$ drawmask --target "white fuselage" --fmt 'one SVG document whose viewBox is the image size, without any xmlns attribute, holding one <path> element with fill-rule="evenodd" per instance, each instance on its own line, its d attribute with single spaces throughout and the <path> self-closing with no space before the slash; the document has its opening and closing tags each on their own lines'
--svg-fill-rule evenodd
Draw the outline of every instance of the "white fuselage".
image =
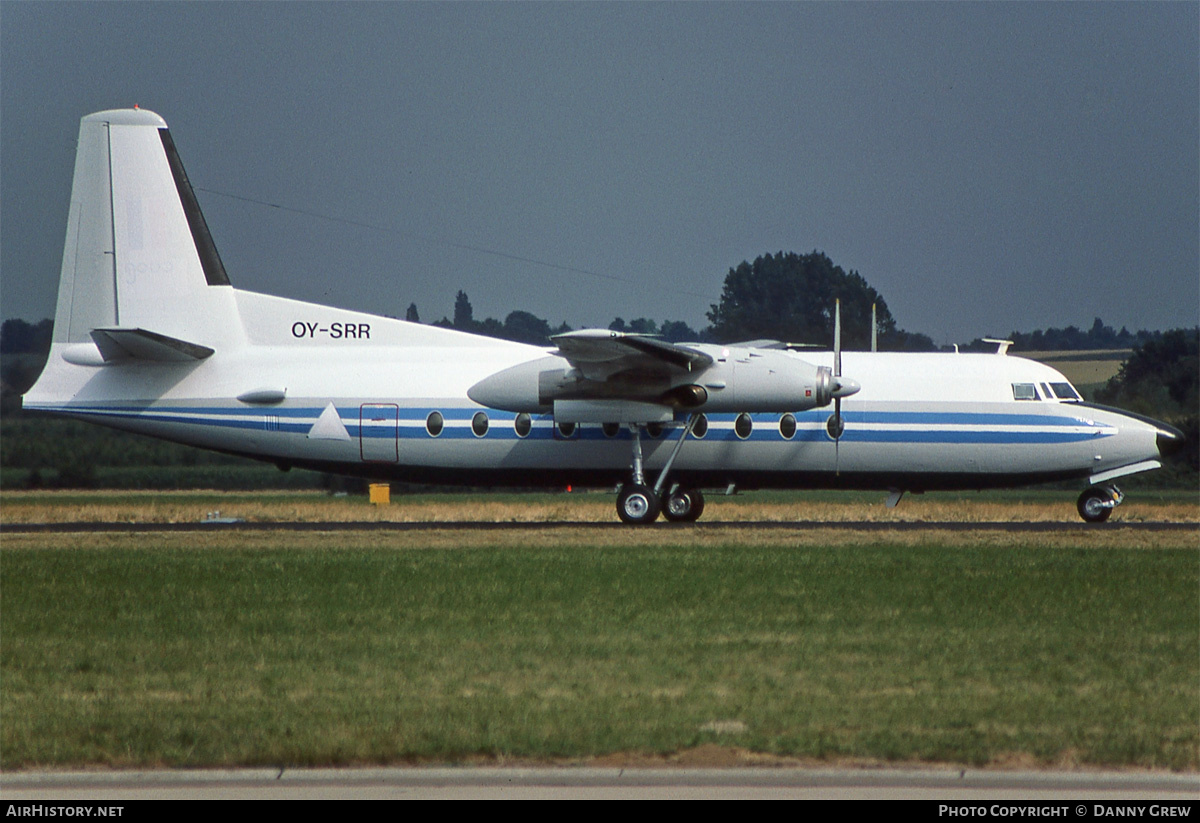
<svg viewBox="0 0 1200 823">
<path fill-rule="evenodd" d="M 44 376 L 26 398 L 27 408 L 65 413 L 123 429 L 279 463 L 367 476 L 432 482 L 607 485 L 629 475 L 631 432 L 595 423 L 558 427 L 552 410 L 532 415 L 530 431 L 522 437 L 514 425 L 517 413 L 483 407 L 467 397 L 468 388 L 491 374 L 547 355 L 547 349 L 230 289 L 243 325 L 209 359 L 186 363 L 131 362 L 114 365 L 74 365 L 61 357 L 67 346 L 56 345 Z M 988 487 L 1094 475 L 1157 458 L 1154 426 L 1109 410 L 1046 398 L 1048 386 L 1067 382 L 1058 371 L 1030 360 L 994 354 L 915 354 L 844 352 L 843 372 L 861 383 L 861 391 L 841 403 L 846 430 L 837 444 L 824 427 L 833 405 L 794 413 L 795 433 L 779 413 L 750 413 L 751 431 L 735 430 L 736 413 L 707 414 L 705 436 L 688 438 L 673 468 L 673 476 L 699 484 L 786 487 L 833 486 L 911 489 Z M 648 472 L 662 467 L 682 429 L 668 425 L 661 435 L 641 438 Z M 749 361 L 751 350 L 696 345 L 721 365 Z M 831 352 L 786 353 L 817 366 L 832 364 Z M 1033 385 L 1035 399 L 1015 399 L 1014 384 Z M 428 420 L 435 411 L 444 423 L 435 437 Z M 486 415 L 486 431 L 474 418 Z M 680 427 L 688 413 L 676 413 Z"/>
</svg>

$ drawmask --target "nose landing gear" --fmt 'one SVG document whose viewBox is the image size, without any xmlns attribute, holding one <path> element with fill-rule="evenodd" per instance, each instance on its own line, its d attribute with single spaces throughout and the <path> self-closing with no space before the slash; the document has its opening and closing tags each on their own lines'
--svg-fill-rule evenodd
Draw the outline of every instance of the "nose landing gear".
<svg viewBox="0 0 1200 823">
<path fill-rule="evenodd" d="M 1114 508 L 1123 501 L 1124 495 L 1116 486 L 1101 486 L 1088 487 L 1080 495 L 1077 501 L 1077 509 L 1082 519 L 1087 522 L 1098 523 L 1107 521 L 1111 515 Z"/>
</svg>

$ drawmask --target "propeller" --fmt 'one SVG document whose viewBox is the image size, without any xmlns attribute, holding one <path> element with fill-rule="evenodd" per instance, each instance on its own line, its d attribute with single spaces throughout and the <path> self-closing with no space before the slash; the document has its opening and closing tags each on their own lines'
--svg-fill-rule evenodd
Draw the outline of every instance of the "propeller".
<svg viewBox="0 0 1200 823">
<path fill-rule="evenodd" d="M 872 307 L 871 350 L 872 353 L 877 352 L 877 334 L 878 330 L 877 317 L 877 304 L 873 302 Z"/>
<path fill-rule="evenodd" d="M 845 426 L 841 413 L 841 397 L 852 395 L 861 389 L 860 384 L 855 380 L 842 378 L 841 341 L 840 298 L 835 303 L 833 381 L 834 413 L 827 421 L 826 426 L 828 434 L 835 441 L 835 473 L 840 474 L 840 438 L 844 432 Z"/>
</svg>

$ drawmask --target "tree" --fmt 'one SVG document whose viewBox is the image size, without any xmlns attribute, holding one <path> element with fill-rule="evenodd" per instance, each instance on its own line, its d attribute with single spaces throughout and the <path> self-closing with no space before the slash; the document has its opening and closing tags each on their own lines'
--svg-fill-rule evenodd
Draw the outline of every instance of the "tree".
<svg viewBox="0 0 1200 823">
<path fill-rule="evenodd" d="M 0 353 L 9 354 L 45 354 L 49 352 L 53 327 L 53 321 L 47 317 L 36 324 L 31 324 L 21 319 L 12 318 L 4 321 L 0 328 Z"/>
<path fill-rule="evenodd" d="M 1187 329 L 1172 329 L 1144 340 L 1135 347 L 1129 359 L 1115 376 L 1096 395 L 1098 401 L 1145 414 L 1172 424 L 1183 431 L 1186 441 L 1183 451 L 1164 460 L 1169 469 L 1180 466 L 1190 472 L 1189 485 L 1195 487 L 1195 474 L 1200 468 L 1200 326 Z"/>
<path fill-rule="evenodd" d="M 473 310 L 468 297 L 465 291 L 459 290 L 456 296 L 453 320 L 453 328 L 463 331 L 473 331 L 475 327 L 475 323 L 473 317 Z"/>
<path fill-rule="evenodd" d="M 678 343 L 683 342 L 702 342 L 702 336 L 683 321 L 668 321 L 664 320 L 659 329 L 659 333 L 664 340 L 668 342 Z"/>
<path fill-rule="evenodd" d="M 1200 404 L 1200 326 L 1189 329 L 1173 329 L 1145 341 L 1136 347 L 1117 375 L 1096 396 L 1102 402 L 1120 405 L 1131 410 L 1152 415 L 1169 416 L 1196 412 Z"/>
<path fill-rule="evenodd" d="M 415 303 L 411 303 L 406 312 L 405 320 L 409 322 L 419 323 L 420 321 L 418 310 Z"/>
<path fill-rule="evenodd" d="M 553 333 L 547 321 L 537 317 L 530 312 L 518 310 L 510 313 L 504 321 L 502 336 L 506 339 L 543 346 L 548 344 L 550 335 Z"/>
<path fill-rule="evenodd" d="M 712 306 L 707 315 L 712 324 L 711 333 L 715 339 L 726 342 L 767 338 L 791 342 L 832 344 L 835 300 L 841 299 L 843 347 L 862 349 L 870 346 L 871 304 L 876 306 L 880 348 L 898 348 L 897 343 L 932 348 L 932 341 L 922 335 L 899 334 L 885 300 L 856 272 L 845 272 L 820 251 L 804 255 L 782 252 L 757 258 L 753 263 L 745 262 L 730 270 L 726 278 L 720 303 Z"/>
</svg>

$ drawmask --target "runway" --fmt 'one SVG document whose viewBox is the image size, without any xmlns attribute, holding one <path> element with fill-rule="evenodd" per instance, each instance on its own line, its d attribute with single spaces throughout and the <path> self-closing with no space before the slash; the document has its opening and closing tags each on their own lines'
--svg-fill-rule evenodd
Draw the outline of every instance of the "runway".
<svg viewBox="0 0 1200 823">
<path fill-rule="evenodd" d="M 123 772 L 11 773 L 0 777 L 6 802 L 33 801 L 231 799 L 867 799 L 1067 801 L 1088 803 L 1081 817 L 1092 814 L 1092 801 L 1139 799 L 1186 806 L 1200 799 L 1200 775 L 1102 771 L 994 771 L 947 769 L 827 768 L 637 769 L 552 767 L 431 768 L 269 769 Z"/>
<path fill-rule="evenodd" d="M 601 531 L 634 530 L 638 533 L 657 530 L 672 532 L 691 530 L 707 533 L 749 529 L 768 531 L 821 531 L 914 532 L 932 530 L 971 532 L 988 531 L 1006 533 L 1122 532 L 1137 533 L 1200 531 L 1200 524 L 1171 522 L 1114 522 L 1098 524 L 1044 521 L 1029 522 L 897 521 L 730 521 L 677 524 L 663 522 L 651 525 L 631 526 L 618 522 L 559 521 L 551 522 L 479 522 L 445 521 L 402 522 L 356 521 L 196 521 L 168 523 L 87 522 L 2 524 L 0 533 L 93 533 L 210 532 L 231 531 L 348 532 L 493 531 L 552 531 L 585 528 Z"/>
</svg>

